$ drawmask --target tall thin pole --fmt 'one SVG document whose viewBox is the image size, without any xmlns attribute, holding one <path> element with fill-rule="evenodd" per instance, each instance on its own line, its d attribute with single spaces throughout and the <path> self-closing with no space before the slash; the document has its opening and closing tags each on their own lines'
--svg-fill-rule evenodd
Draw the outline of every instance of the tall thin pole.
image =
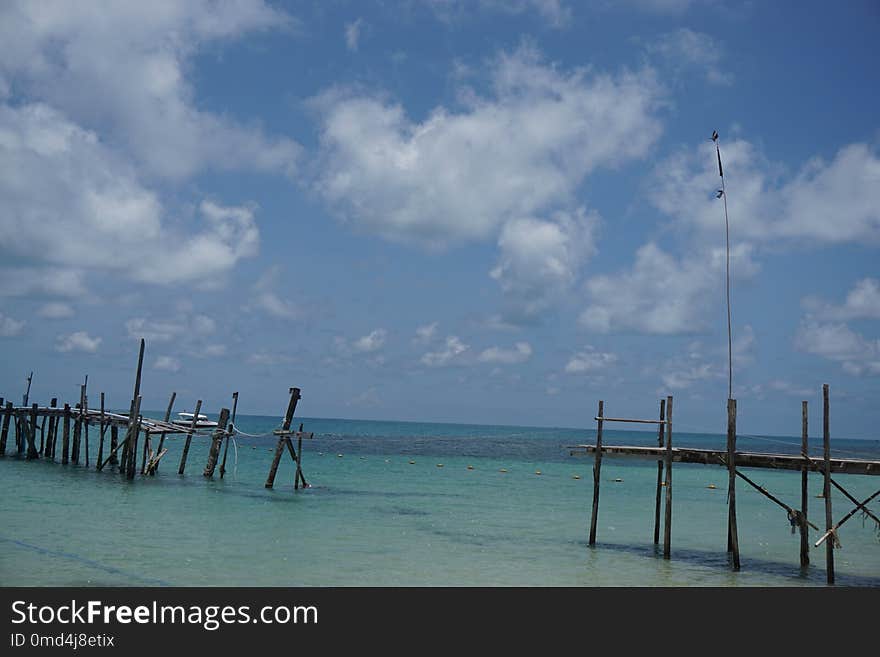
<svg viewBox="0 0 880 657">
<path fill-rule="evenodd" d="M 721 190 L 717 193 L 723 200 L 725 220 L 726 252 L 726 303 L 727 313 L 728 347 L 729 373 L 728 379 L 729 387 L 728 399 L 732 399 L 732 332 L 730 290 L 730 250 L 729 223 L 725 184 L 718 140 L 718 135 L 717 131 L 713 131 L 712 139 L 715 144 L 718 164 L 719 174 L 721 181 Z"/>
</svg>

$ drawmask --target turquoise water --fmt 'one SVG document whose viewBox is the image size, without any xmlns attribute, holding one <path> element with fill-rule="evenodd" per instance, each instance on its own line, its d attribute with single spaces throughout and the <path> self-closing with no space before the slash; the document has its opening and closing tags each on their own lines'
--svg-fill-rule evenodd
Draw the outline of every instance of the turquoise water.
<svg viewBox="0 0 880 657">
<path fill-rule="evenodd" d="M 662 560 L 653 544 L 656 461 L 607 457 L 603 461 L 597 548 L 586 547 L 592 491 L 592 459 L 570 456 L 567 446 L 595 440 L 590 430 L 311 419 L 296 419 L 317 436 L 304 444 L 303 472 L 312 487 L 294 493 L 292 460 L 285 454 L 273 491 L 263 488 L 276 439 L 239 436 L 224 480 L 201 477 L 207 455 L 207 438 L 194 438 L 185 477 L 177 474 L 183 438 L 171 437 L 158 475 L 129 482 L 114 472 L 8 456 L 0 461 L 0 585 L 75 585 L 386 586 L 434 585 L 625 586 L 824 586 L 824 547 L 811 550 L 812 567 L 805 573 L 799 569 L 799 535 L 792 534 L 784 511 L 740 481 L 737 492 L 742 571 L 731 573 L 726 552 L 726 471 L 717 466 L 674 465 L 672 560 Z M 872 523 L 856 515 L 839 531 L 843 548 L 835 552 L 838 584 L 880 586 L 880 541 Z M 792 472 L 748 470 L 748 476 L 794 507 L 800 504 L 800 475 Z M 741 450 L 794 452 L 799 450 L 798 438 L 739 438 Z M 834 454 L 880 459 L 880 442 L 833 440 Z M 860 500 L 874 492 L 880 482 L 875 476 L 835 476 Z M 810 475 L 810 517 L 817 526 L 825 526 L 821 477 Z M 605 444 L 654 444 L 656 438 L 645 432 L 606 431 Z M 237 424 L 245 433 L 262 434 L 278 426 L 278 418 L 241 416 Z M 678 433 L 675 444 L 717 448 L 725 444 L 722 436 Z M 835 521 L 853 506 L 835 490 L 833 500 Z M 92 464 L 97 450 L 96 428 L 91 429 Z M 870 507 L 880 513 L 877 499 Z"/>
</svg>

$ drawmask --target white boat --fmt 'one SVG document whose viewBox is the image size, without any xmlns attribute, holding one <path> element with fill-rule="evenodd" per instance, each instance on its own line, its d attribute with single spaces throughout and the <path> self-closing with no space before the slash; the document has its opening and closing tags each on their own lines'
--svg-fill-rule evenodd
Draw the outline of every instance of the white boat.
<svg viewBox="0 0 880 657">
<path fill-rule="evenodd" d="M 193 413 L 183 412 L 179 412 L 176 419 L 172 421 L 175 424 L 181 425 L 189 427 L 192 426 L 194 415 Z M 199 414 L 196 420 L 195 428 L 214 428 L 218 426 L 218 423 L 210 420 L 203 414 Z"/>
</svg>

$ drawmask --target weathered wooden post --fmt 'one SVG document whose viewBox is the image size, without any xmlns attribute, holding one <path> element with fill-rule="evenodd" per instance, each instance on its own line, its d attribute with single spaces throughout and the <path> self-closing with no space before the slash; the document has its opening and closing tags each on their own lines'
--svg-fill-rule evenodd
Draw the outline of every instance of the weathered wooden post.
<svg viewBox="0 0 880 657">
<path fill-rule="evenodd" d="M 669 559 L 671 555 L 671 535 L 672 513 L 672 470 L 673 454 L 672 450 L 673 430 L 672 420 L 673 416 L 673 396 L 667 396 L 666 413 L 667 411 L 665 470 L 665 513 L 664 536 L 664 558 Z"/>
<path fill-rule="evenodd" d="M 36 432 L 37 422 L 38 404 L 34 403 L 31 407 L 29 429 L 26 436 L 27 442 L 27 451 L 26 458 L 29 460 L 39 458 L 39 454 L 36 445 Z"/>
<path fill-rule="evenodd" d="M 303 453 L 302 445 L 303 431 L 303 424 L 301 423 L 299 427 L 296 464 L 295 485 L 295 490 L 299 489 L 299 483 L 301 480 L 303 488 L 307 488 L 308 485 L 302 473 L 302 464 L 301 464 Z"/>
<path fill-rule="evenodd" d="M 218 425 L 213 434 L 207 462 L 202 476 L 213 477 L 223 439 L 226 434 L 226 430 L 230 414 L 229 408 L 222 408 L 219 415 Z"/>
<path fill-rule="evenodd" d="M 198 400 L 194 412 L 190 428 L 187 434 L 179 467 L 178 475 L 183 475 L 185 470 L 188 455 L 193 433 L 195 430 L 201 408 L 202 400 Z"/>
<path fill-rule="evenodd" d="M 105 392 L 100 392 L 100 429 L 99 448 L 96 465 L 96 469 L 100 470 L 103 460 L 103 455 L 106 429 L 105 420 Z"/>
<path fill-rule="evenodd" d="M 237 391 L 233 393 L 233 404 L 231 420 L 231 425 L 226 436 L 223 457 L 220 468 L 220 477 L 223 478 L 225 474 L 229 442 L 235 431 L 235 425 L 238 397 L 239 393 Z"/>
<path fill-rule="evenodd" d="M 174 403 L 176 399 L 176 392 L 172 392 L 164 419 L 165 424 L 169 422 Z M 148 467 L 148 471 L 149 475 L 154 476 L 159 467 L 159 463 L 158 459 L 162 457 L 158 456 L 155 461 L 152 461 Z M 162 453 L 164 443 L 166 436 L 166 432 L 162 431 L 160 435 L 160 439 L 156 454 L 161 455 Z"/>
<path fill-rule="evenodd" d="M 602 451 L 602 431 L 604 419 L 604 401 L 600 400 L 598 405 L 597 426 L 596 449 L 594 457 L 593 476 L 594 482 L 592 506 L 589 539 L 589 546 L 595 545 L 598 516 Z"/>
<path fill-rule="evenodd" d="M 281 435 L 279 438 L 268 476 L 265 484 L 265 488 L 272 488 L 283 451 L 285 447 L 285 440 L 288 440 L 287 436 Z M 301 397 L 299 388 L 294 387 L 290 389 L 290 398 L 284 421 L 282 427 L 282 432 L 288 432 L 296 407 L 298 401 Z"/>
<path fill-rule="evenodd" d="M 49 415 L 45 444 L 43 447 L 43 454 L 45 457 L 54 458 L 54 436 L 57 424 L 57 415 L 53 413 Z M 57 408 L 57 398 L 52 398 L 50 402 L 50 408 L 54 409 Z"/>
<path fill-rule="evenodd" d="M 72 446 L 71 449 L 71 459 L 75 464 L 79 464 L 79 456 L 81 436 L 82 424 L 81 404 L 77 404 L 76 407 L 77 413 L 74 420 Z"/>
<path fill-rule="evenodd" d="M 735 461 L 736 447 L 736 409 L 737 405 L 735 399 L 728 399 L 727 410 L 728 415 L 727 438 L 727 453 L 729 480 L 728 489 L 728 551 L 732 553 L 732 565 L 734 571 L 740 571 L 740 560 L 736 511 L 736 465 Z"/>
<path fill-rule="evenodd" d="M 801 511 L 800 534 L 800 564 L 803 569 L 809 566 L 809 528 L 807 520 L 808 516 L 808 479 L 809 463 L 805 460 L 801 470 Z M 802 455 L 807 460 L 809 456 L 808 451 L 808 401 L 802 401 Z"/>
<path fill-rule="evenodd" d="M 62 464 L 67 464 L 69 460 L 70 438 L 70 426 L 71 412 L 69 404 L 65 402 L 63 414 L 62 455 Z"/>
<path fill-rule="evenodd" d="M 110 445 L 111 453 L 109 457 L 109 464 L 114 466 L 118 464 L 118 458 L 117 454 L 118 446 L 118 426 L 115 424 L 111 424 L 110 431 L 111 436 Z"/>
<path fill-rule="evenodd" d="M 140 410 L 142 399 L 140 395 L 136 398 L 133 409 L 133 413 L 129 417 L 129 421 L 127 439 L 127 461 L 125 462 L 127 479 L 132 480 L 134 479 L 136 469 L 137 447 L 141 427 Z"/>
<path fill-rule="evenodd" d="M 32 381 L 33 375 L 33 371 L 31 371 L 27 378 L 27 385 L 26 390 L 23 396 L 23 400 L 22 404 L 23 408 L 28 406 L 29 398 L 29 392 L 31 388 Z"/>
<path fill-rule="evenodd" d="M 84 465 L 88 468 L 90 459 L 89 450 L 89 428 L 88 405 L 87 388 L 88 374 L 85 377 L 85 382 L 82 386 L 81 393 L 81 413 L 83 414 L 84 448 L 85 457 L 84 460 Z"/>
<path fill-rule="evenodd" d="M 10 422 L 13 414 L 13 402 L 7 401 L 5 407 L 5 413 L 2 422 L 2 429 L 0 429 L 0 456 L 5 456 Z"/>
<path fill-rule="evenodd" d="M 824 483 L 823 492 L 825 503 L 826 531 L 831 531 L 833 527 L 831 492 L 830 437 L 830 417 L 829 388 L 828 384 L 823 384 L 823 433 L 824 467 Z M 834 584 L 835 579 L 834 566 L 834 545 L 836 540 L 836 536 L 831 536 L 826 542 L 826 567 L 828 584 Z"/>
<path fill-rule="evenodd" d="M 655 512 L 654 535 L 654 544 L 659 545 L 661 507 L 663 468 L 663 460 L 658 458 L 657 465 L 657 478 L 656 489 Z M 658 430 L 658 447 L 664 447 L 665 425 L 665 406 L 666 400 L 660 399 L 660 422 Z"/>
</svg>

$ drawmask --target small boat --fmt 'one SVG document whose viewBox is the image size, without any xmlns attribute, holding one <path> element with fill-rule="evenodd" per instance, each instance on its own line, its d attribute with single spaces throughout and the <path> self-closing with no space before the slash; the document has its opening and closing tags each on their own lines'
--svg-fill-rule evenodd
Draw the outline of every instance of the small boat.
<svg viewBox="0 0 880 657">
<path fill-rule="evenodd" d="M 183 412 L 179 412 L 176 419 L 172 421 L 175 424 L 189 427 L 192 426 L 194 415 L 193 413 Z M 200 413 L 196 419 L 195 428 L 199 429 L 204 428 L 214 428 L 218 426 L 217 422 L 209 420 L 206 415 Z"/>
</svg>

